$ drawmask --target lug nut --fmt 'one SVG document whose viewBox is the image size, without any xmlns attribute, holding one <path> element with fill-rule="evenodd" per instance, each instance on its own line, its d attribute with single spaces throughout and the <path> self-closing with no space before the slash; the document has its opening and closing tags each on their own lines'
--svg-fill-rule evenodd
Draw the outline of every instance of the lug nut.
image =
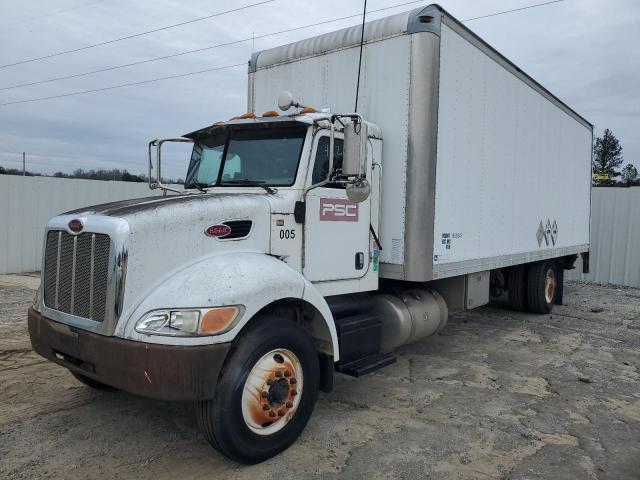
<svg viewBox="0 0 640 480">
<path fill-rule="evenodd" d="M 269 416 L 272 417 L 276 417 L 276 415 L 277 415 L 275 411 L 273 411 L 273 410 L 269 412 Z"/>
<path fill-rule="evenodd" d="M 294 385 L 294 384 L 298 383 L 297 382 L 296 378 L 291 378 L 290 380 L 290 384 Z"/>
<path fill-rule="evenodd" d="M 270 409 L 270 406 L 266 404 L 265 403 L 262 407 L 263 410 L 266 411 Z"/>
<path fill-rule="evenodd" d="M 284 372 L 284 376 L 288 378 L 289 377 L 291 376 L 291 372 L 287 370 L 287 371 Z"/>
<path fill-rule="evenodd" d="M 291 402 L 287 402 L 286 405 L 287 408 L 291 408 L 293 407 L 293 403 Z"/>
<path fill-rule="evenodd" d="M 278 378 L 282 377 L 282 372 L 280 371 L 276 371 L 275 374 L 276 377 Z"/>
<path fill-rule="evenodd" d="M 280 410 L 277 412 L 278 416 L 284 416 L 285 412 L 281 410 Z"/>
<path fill-rule="evenodd" d="M 273 384 L 273 380 L 271 379 L 269 379 L 266 381 L 267 385 L 271 386 Z"/>
<path fill-rule="evenodd" d="M 297 395 L 297 391 L 296 390 L 292 390 L 291 389 L 290 394 L 293 396 Z"/>
<path fill-rule="evenodd" d="M 261 392 L 261 397 L 263 398 L 267 398 L 268 396 L 268 392 L 264 391 Z"/>
</svg>

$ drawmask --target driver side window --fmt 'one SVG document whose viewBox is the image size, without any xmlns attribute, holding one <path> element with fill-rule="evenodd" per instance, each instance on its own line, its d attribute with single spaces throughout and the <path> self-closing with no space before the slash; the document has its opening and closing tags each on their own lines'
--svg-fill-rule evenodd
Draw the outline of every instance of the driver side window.
<svg viewBox="0 0 640 480">
<path fill-rule="evenodd" d="M 330 138 L 327 136 L 322 136 L 318 142 L 312 176 L 312 184 L 319 183 L 327 178 L 329 166 L 329 158 Z M 334 138 L 334 171 L 341 172 L 343 153 L 343 139 Z M 329 184 L 328 187 L 342 188 L 342 186 Z"/>
<path fill-rule="evenodd" d="M 196 181 L 205 185 L 213 185 L 217 180 L 218 171 L 219 171 L 224 150 L 224 145 L 221 145 L 210 148 L 194 147 L 194 151 L 192 157 L 192 161 L 199 153 L 200 157 L 200 167 L 197 172 L 197 176 Z"/>
</svg>

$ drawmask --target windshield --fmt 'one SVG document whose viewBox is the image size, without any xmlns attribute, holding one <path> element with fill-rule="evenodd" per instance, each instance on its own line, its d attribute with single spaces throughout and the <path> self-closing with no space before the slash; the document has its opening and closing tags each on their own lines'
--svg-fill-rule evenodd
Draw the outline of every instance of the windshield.
<svg viewBox="0 0 640 480">
<path fill-rule="evenodd" d="M 266 128 L 258 130 L 223 130 L 216 135 L 195 142 L 184 188 L 200 188 L 216 186 L 260 185 L 271 186 L 290 186 L 294 183 L 307 129 L 306 125 L 299 128 Z"/>
</svg>

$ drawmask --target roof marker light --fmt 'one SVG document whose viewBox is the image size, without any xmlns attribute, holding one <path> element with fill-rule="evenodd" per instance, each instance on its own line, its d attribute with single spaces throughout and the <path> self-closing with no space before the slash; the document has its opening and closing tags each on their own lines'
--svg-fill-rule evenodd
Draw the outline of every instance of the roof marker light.
<svg viewBox="0 0 640 480">
<path fill-rule="evenodd" d="M 256 118 L 256 115 L 252 113 L 246 113 L 244 114 L 235 116 L 230 119 L 231 120 L 252 119 Z"/>
</svg>

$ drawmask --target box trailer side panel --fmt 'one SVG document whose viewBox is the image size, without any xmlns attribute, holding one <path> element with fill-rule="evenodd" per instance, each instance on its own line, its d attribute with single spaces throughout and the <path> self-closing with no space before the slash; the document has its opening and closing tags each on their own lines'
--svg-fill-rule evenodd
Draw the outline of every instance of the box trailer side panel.
<svg viewBox="0 0 640 480">
<path fill-rule="evenodd" d="M 421 282 L 587 251 L 589 242 L 591 124 L 439 7 L 432 5 L 366 24 L 358 109 L 365 119 L 381 126 L 383 178 L 380 235 L 382 246 L 380 277 Z M 249 79 L 249 109 L 258 115 L 274 108 L 276 96 L 288 89 L 304 104 L 319 108 L 330 107 L 334 113 L 354 110 L 361 26 L 356 26 L 258 53 L 251 60 Z"/>
<path fill-rule="evenodd" d="M 438 132 L 433 249 L 433 278 L 441 278 L 586 251 L 589 243 L 591 153 L 592 129 L 508 70 L 458 32 L 443 24 L 441 30 Z"/>
</svg>

